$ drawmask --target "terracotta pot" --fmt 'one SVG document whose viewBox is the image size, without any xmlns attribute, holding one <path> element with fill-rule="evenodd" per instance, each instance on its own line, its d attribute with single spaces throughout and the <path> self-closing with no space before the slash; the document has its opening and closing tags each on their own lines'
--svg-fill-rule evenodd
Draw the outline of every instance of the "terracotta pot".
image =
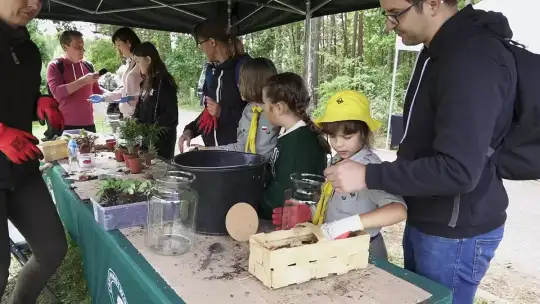
<svg viewBox="0 0 540 304">
<path fill-rule="evenodd" d="M 79 149 L 79 153 L 82 154 L 86 154 L 91 153 L 91 147 L 88 145 L 82 145 Z"/>
<path fill-rule="evenodd" d="M 109 139 L 107 140 L 106 141 L 106 145 L 107 149 L 109 152 L 113 152 L 116 144 L 116 140 L 114 139 Z"/>
<path fill-rule="evenodd" d="M 145 163 L 147 166 L 151 166 L 151 162 L 154 158 L 154 155 L 150 153 L 144 153 L 143 155 L 145 162 Z"/>
<path fill-rule="evenodd" d="M 137 174 L 141 172 L 142 171 L 142 167 L 141 160 L 138 158 L 131 158 L 127 160 L 128 165 L 129 163 L 129 168 L 132 174 Z"/>
<path fill-rule="evenodd" d="M 124 160 L 126 163 L 126 167 L 129 168 L 130 168 L 130 164 L 128 160 L 130 159 L 137 158 L 137 155 L 129 154 L 127 153 L 129 152 L 124 152 L 123 155 Z"/>
<path fill-rule="evenodd" d="M 123 157 L 124 151 L 122 150 L 118 149 L 114 151 L 115 153 L 115 158 L 117 162 L 123 162 L 124 160 L 124 155 Z"/>
</svg>

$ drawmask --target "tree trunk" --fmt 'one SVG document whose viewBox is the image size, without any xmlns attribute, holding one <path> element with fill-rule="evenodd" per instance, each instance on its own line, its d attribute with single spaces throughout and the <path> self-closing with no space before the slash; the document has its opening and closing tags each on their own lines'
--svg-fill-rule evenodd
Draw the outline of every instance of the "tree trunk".
<svg viewBox="0 0 540 304">
<path fill-rule="evenodd" d="M 342 20 L 343 38 L 343 54 L 344 58 L 348 58 L 348 53 L 349 55 L 348 48 L 348 41 L 349 39 L 348 34 L 347 17 L 347 13 L 342 13 L 341 16 Z"/>
<path fill-rule="evenodd" d="M 311 85 L 313 89 L 312 91 L 313 99 L 313 107 L 316 108 L 318 101 L 318 97 L 317 90 L 319 82 L 318 76 L 319 64 L 319 44 L 321 32 L 321 16 L 316 18 L 312 19 L 312 25 L 311 23 L 312 33 L 312 44 L 311 48 L 312 54 L 312 76 Z"/>
<path fill-rule="evenodd" d="M 358 38 L 357 44 L 358 42 L 357 51 L 357 56 L 362 60 L 364 53 L 364 12 L 360 11 L 358 18 L 358 31 L 357 40 Z"/>
<path fill-rule="evenodd" d="M 357 53 L 356 49 L 358 34 L 358 21 L 359 15 L 358 11 L 355 11 L 353 19 L 353 33 L 352 48 L 352 52 L 351 57 L 356 57 L 358 53 Z"/>
</svg>

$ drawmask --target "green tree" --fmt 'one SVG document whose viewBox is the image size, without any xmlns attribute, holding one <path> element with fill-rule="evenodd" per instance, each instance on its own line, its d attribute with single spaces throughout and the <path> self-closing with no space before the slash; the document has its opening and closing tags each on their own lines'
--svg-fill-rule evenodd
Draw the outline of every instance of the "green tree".
<svg viewBox="0 0 540 304">
<path fill-rule="evenodd" d="M 99 38 L 87 42 L 87 47 L 86 56 L 90 62 L 94 65 L 97 70 L 100 69 L 105 68 L 109 71 L 114 73 L 121 65 L 121 59 L 116 50 L 109 39 L 105 38 Z"/>
</svg>

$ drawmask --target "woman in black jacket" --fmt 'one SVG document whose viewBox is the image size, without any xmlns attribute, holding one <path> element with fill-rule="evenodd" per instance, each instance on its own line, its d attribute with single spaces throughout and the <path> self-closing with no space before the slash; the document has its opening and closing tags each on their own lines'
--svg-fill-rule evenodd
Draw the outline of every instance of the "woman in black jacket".
<svg viewBox="0 0 540 304">
<path fill-rule="evenodd" d="M 67 246 L 64 229 L 55 206 L 39 169 L 39 160 L 42 156 L 37 147 L 38 140 L 32 134 L 32 121 L 39 119 L 61 132 L 63 128 L 63 119 L 58 109 L 57 101 L 50 97 L 40 98 L 41 69 L 42 63 L 38 47 L 32 42 L 25 26 L 40 12 L 42 1 L 19 1 L 8 0 L 0 2 L 0 65 L 4 69 L 0 79 L 0 91 L 2 95 L 0 102 L 0 287 L 0 297 L 4 292 L 8 279 L 11 259 L 8 220 L 12 222 L 28 243 L 32 251 L 32 256 L 24 266 L 20 273 L 9 303 L 35 303 L 38 296 L 58 267 L 66 254 Z"/>
<path fill-rule="evenodd" d="M 173 77 L 168 71 L 157 50 L 153 44 L 149 42 L 145 42 L 135 47 L 134 52 L 135 60 L 143 76 L 143 80 L 141 84 L 141 91 L 135 111 L 134 116 L 140 123 L 147 124 L 157 124 L 165 129 L 156 142 L 157 155 L 169 160 L 174 156 L 174 152 L 176 139 L 176 128 L 178 124 L 178 115 L 177 86 Z"/>
<path fill-rule="evenodd" d="M 179 139 L 179 148 L 182 153 L 184 149 L 184 143 L 190 146 L 190 141 L 201 134 L 205 146 L 213 146 L 226 145 L 237 141 L 237 130 L 239 121 L 246 104 L 239 93 L 238 82 L 240 67 L 249 57 L 248 55 L 240 55 L 236 53 L 234 39 L 227 30 L 227 25 L 219 19 L 209 19 L 196 26 L 193 35 L 198 46 L 206 56 L 209 63 L 205 73 L 205 80 L 203 88 L 203 97 L 206 108 L 194 121 L 187 125 Z"/>
</svg>

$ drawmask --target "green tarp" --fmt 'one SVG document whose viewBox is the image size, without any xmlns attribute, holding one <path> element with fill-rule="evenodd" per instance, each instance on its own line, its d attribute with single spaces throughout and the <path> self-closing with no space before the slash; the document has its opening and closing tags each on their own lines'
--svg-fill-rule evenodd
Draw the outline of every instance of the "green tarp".
<svg viewBox="0 0 540 304">
<path fill-rule="evenodd" d="M 219 16 L 228 17 L 228 1 L 224 0 L 68 0 L 50 0 L 45 2 L 39 18 L 64 21 L 81 21 L 160 30 L 185 33 L 190 33 L 194 25 L 205 18 Z M 239 35 L 250 33 L 298 21 L 305 20 L 306 0 L 279 0 L 275 1 L 233 0 L 231 4 L 231 12 L 233 23 L 241 20 L 235 31 Z M 379 0 L 310 0 L 311 10 L 318 9 L 312 13 L 313 17 L 373 8 L 379 6 Z"/>
</svg>

